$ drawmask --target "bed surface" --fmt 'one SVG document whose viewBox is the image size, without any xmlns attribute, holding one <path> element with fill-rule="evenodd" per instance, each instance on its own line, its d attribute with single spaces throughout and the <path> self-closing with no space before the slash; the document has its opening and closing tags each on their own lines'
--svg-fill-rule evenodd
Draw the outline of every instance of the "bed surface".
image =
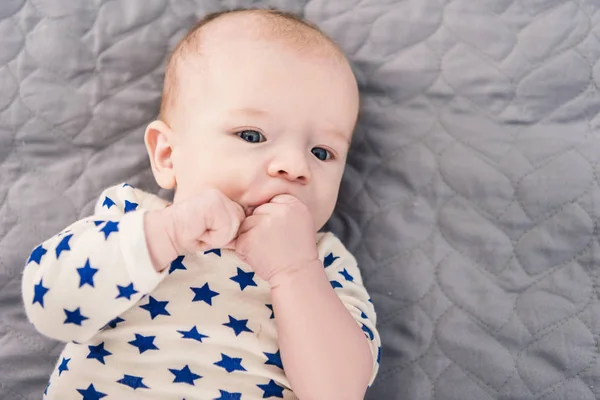
<svg viewBox="0 0 600 400">
<path fill-rule="evenodd" d="M 225 7 L 273 6 L 303 14 L 332 36 L 348 54 L 362 89 L 361 115 L 335 214 L 328 225 L 356 255 L 378 312 L 378 325 L 383 341 L 380 375 L 368 394 L 368 400 L 600 399 L 600 366 L 597 346 L 600 329 L 598 219 L 600 215 L 600 116 L 600 2 L 588 0 L 311 0 L 307 1 L 93 0 L 2 0 L 0 12 L 0 399 L 39 399 L 62 345 L 39 336 L 25 318 L 20 298 L 20 275 L 31 248 L 72 222 L 90 214 L 96 198 L 104 188 L 122 181 L 156 192 L 142 140 L 145 125 L 157 114 L 165 55 L 199 16 Z"/>
</svg>

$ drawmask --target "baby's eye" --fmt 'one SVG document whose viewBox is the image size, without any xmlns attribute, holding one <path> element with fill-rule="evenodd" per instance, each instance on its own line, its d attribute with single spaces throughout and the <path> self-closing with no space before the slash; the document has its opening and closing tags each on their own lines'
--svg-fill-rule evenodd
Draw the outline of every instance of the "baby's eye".
<svg viewBox="0 0 600 400">
<path fill-rule="evenodd" d="M 257 131 L 253 130 L 244 130 L 237 133 L 237 134 L 241 139 L 250 143 L 257 143 L 264 142 L 265 140 L 264 135 Z"/>
<path fill-rule="evenodd" d="M 323 148 L 319 147 L 316 147 L 311 150 L 312 154 L 316 156 L 319 160 L 324 161 L 326 161 L 333 158 L 333 155 L 327 150 Z"/>
</svg>

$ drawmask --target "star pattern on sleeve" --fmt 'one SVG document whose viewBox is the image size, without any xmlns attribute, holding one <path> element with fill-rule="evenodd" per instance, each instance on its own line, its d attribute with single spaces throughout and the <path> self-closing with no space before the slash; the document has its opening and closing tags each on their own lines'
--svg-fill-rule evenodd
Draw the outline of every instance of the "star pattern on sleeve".
<svg viewBox="0 0 600 400">
<path fill-rule="evenodd" d="M 208 305 L 212 306 L 212 301 L 213 297 L 218 296 L 219 293 L 211 290 L 209 284 L 205 283 L 201 288 L 191 287 L 190 288 L 194 293 L 194 297 L 191 302 L 203 301 L 207 303 Z"/>
<path fill-rule="evenodd" d="M 273 365 L 280 368 L 281 369 L 283 369 L 283 366 L 280 353 L 280 349 L 275 353 L 271 353 L 263 352 L 263 353 L 267 358 L 267 362 L 266 360 L 265 365 Z"/>
<path fill-rule="evenodd" d="M 146 304 L 139 307 L 149 312 L 151 319 L 155 319 L 157 316 L 162 315 L 168 316 L 172 315 L 165 309 L 168 304 L 168 301 L 158 301 L 153 297 L 149 295 L 149 302 Z"/>
<path fill-rule="evenodd" d="M 78 392 L 83 396 L 81 400 L 98 400 L 102 398 L 107 396 L 107 394 L 101 392 L 96 390 L 93 384 L 90 384 L 87 389 L 77 389 Z"/>
<path fill-rule="evenodd" d="M 72 237 L 73 237 L 73 234 L 69 234 L 65 236 L 64 236 L 60 242 L 55 249 L 56 257 L 58 259 L 63 251 L 69 251 L 71 250 L 69 242 Z"/>
<path fill-rule="evenodd" d="M 44 245 L 40 245 L 34 249 L 29 258 L 27 264 L 34 262 L 40 265 L 42 257 L 47 253 L 47 250 L 42 246 Z"/>
<path fill-rule="evenodd" d="M 115 203 L 112 199 L 107 196 L 105 196 L 104 203 L 103 201 L 102 207 L 107 207 L 105 208 L 109 209 L 116 204 Z"/>
<path fill-rule="evenodd" d="M 236 371 L 247 371 L 241 364 L 243 358 L 237 358 L 231 357 L 221 352 L 222 359 L 214 364 L 224 369 L 229 373 Z"/>
<path fill-rule="evenodd" d="M 131 202 L 127 200 L 125 200 L 124 208 L 124 212 L 127 213 L 134 211 L 137 209 L 139 204 L 137 203 Z"/>
<path fill-rule="evenodd" d="M 188 365 L 185 365 L 181 370 L 173 369 L 169 368 L 169 370 L 175 377 L 172 383 L 185 383 L 190 385 L 195 386 L 194 381 L 203 377 L 199 375 L 194 373 L 190 369 Z"/>
<path fill-rule="evenodd" d="M 79 307 L 72 311 L 65 309 L 64 308 L 65 315 L 66 313 L 66 318 L 63 324 L 74 324 L 80 326 L 81 326 L 83 321 L 88 320 L 89 318 L 81 314 L 81 311 Z"/>
<path fill-rule="evenodd" d="M 112 320 L 108 322 L 106 326 L 101 329 L 104 329 L 109 328 L 109 327 L 113 329 L 120 323 L 125 321 L 124 319 L 118 316 Z"/>
<path fill-rule="evenodd" d="M 183 263 L 185 256 L 179 256 L 174 260 L 172 261 L 170 265 L 169 271 L 168 273 L 170 274 L 177 270 L 187 270 L 187 269 Z"/>
<path fill-rule="evenodd" d="M 107 221 L 99 220 L 94 220 L 93 222 L 96 227 L 101 225 L 105 223 Z"/>
<path fill-rule="evenodd" d="M 237 275 L 234 276 L 230 278 L 233 281 L 239 284 L 241 292 L 242 291 L 247 287 L 250 286 L 257 286 L 257 285 L 253 278 L 254 278 L 255 273 L 253 272 L 246 272 L 241 269 L 242 268 L 237 267 Z"/>
<path fill-rule="evenodd" d="M 61 363 L 58 368 L 59 376 L 61 376 L 63 372 L 68 371 L 69 371 L 68 364 L 69 363 L 71 359 L 63 357 L 61 361 Z"/>
<path fill-rule="evenodd" d="M 348 272 L 346 268 L 342 269 L 344 270 L 338 272 L 339 274 L 343 276 L 346 280 L 347 281 L 351 282 L 354 281 L 354 277 Z"/>
<path fill-rule="evenodd" d="M 198 332 L 197 328 L 198 327 L 194 326 L 188 331 L 178 330 L 177 332 L 181 334 L 183 339 L 192 339 L 197 341 L 201 343 L 204 338 L 209 338 L 209 336 L 204 335 Z"/>
<path fill-rule="evenodd" d="M 117 381 L 116 382 L 130 387 L 135 390 L 141 388 L 145 389 L 149 389 L 149 387 L 142 382 L 144 378 L 137 376 L 135 376 L 124 374 L 123 378 Z"/>
<path fill-rule="evenodd" d="M 86 284 L 94 288 L 94 282 L 93 280 L 94 276 L 98 271 L 98 269 L 91 267 L 89 257 L 86 261 L 84 266 L 80 268 L 76 268 L 80 278 L 79 288 Z"/>
<path fill-rule="evenodd" d="M 212 253 L 213 253 L 219 257 L 221 257 L 221 249 L 212 249 L 204 252 L 204 256 L 205 255 Z"/>
<path fill-rule="evenodd" d="M 220 398 L 216 398 L 213 400 L 241 400 L 242 393 L 233 393 L 222 390 L 219 390 L 220 394 Z"/>
<path fill-rule="evenodd" d="M 135 187 L 128 183 L 125 183 L 121 186 L 124 187 L 130 187 L 131 189 L 135 189 Z"/>
<path fill-rule="evenodd" d="M 138 348 L 140 354 L 142 354 L 146 351 L 151 350 L 159 350 L 159 348 L 154 344 L 154 340 L 157 336 L 146 336 L 136 333 L 135 334 L 135 339 L 127 343 L 131 345 Z"/>
<path fill-rule="evenodd" d="M 276 384 L 274 380 L 271 379 L 268 384 L 262 384 L 256 385 L 264 392 L 263 394 L 263 398 L 275 397 L 280 398 L 284 398 L 283 394 L 284 388 Z"/>
<path fill-rule="evenodd" d="M 379 345 L 378 350 L 377 359 L 377 363 L 380 364 L 381 356 L 381 348 Z"/>
<path fill-rule="evenodd" d="M 270 319 L 274 319 L 275 318 L 273 306 L 272 304 L 268 304 L 264 305 L 271 311 L 271 314 Z"/>
<path fill-rule="evenodd" d="M 43 286 L 43 279 L 40 279 L 40 281 L 38 284 L 34 285 L 34 296 L 32 304 L 34 304 L 39 303 L 42 308 L 44 308 L 44 297 L 50 289 Z"/>
<path fill-rule="evenodd" d="M 374 340 L 374 335 L 370 328 L 365 325 L 366 324 L 360 324 L 362 325 L 361 329 L 365 332 L 366 336 L 371 340 Z"/>
<path fill-rule="evenodd" d="M 222 324 L 232 329 L 237 337 L 238 336 L 243 332 L 246 332 L 253 333 L 253 331 L 247 327 L 247 325 L 248 319 L 238 320 L 229 315 L 229 322 L 227 323 Z"/>
<path fill-rule="evenodd" d="M 333 253 L 328 253 L 324 259 L 323 264 L 325 268 L 326 268 L 332 265 L 335 260 L 339 259 L 339 257 L 333 255 Z"/>
<path fill-rule="evenodd" d="M 113 354 L 104 348 L 105 344 L 105 342 L 103 342 L 97 345 L 88 345 L 89 353 L 86 358 L 89 359 L 95 359 L 100 362 L 100 363 L 105 364 L 105 362 L 104 358 Z"/>
<path fill-rule="evenodd" d="M 335 280 L 331 280 L 330 283 L 332 287 L 332 288 L 336 289 L 334 288 L 343 288 L 343 285 L 339 282 Z"/>
<path fill-rule="evenodd" d="M 117 221 L 106 221 L 104 227 L 99 231 L 105 234 L 105 240 L 109 240 L 108 239 L 111 233 L 120 231 L 119 230 L 119 222 Z"/>
<path fill-rule="evenodd" d="M 127 300 L 131 300 L 131 296 L 139 292 L 134 288 L 134 287 L 133 283 L 131 283 L 127 286 L 123 286 L 117 285 L 117 290 L 118 288 L 119 293 L 116 298 L 117 299 L 122 298 L 126 298 Z"/>
</svg>

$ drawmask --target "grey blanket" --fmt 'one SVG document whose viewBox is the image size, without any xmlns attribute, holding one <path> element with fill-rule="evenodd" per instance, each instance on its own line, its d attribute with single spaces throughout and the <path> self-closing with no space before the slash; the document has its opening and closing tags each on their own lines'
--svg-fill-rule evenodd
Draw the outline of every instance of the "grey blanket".
<svg viewBox="0 0 600 400">
<path fill-rule="evenodd" d="M 207 12 L 235 6 L 274 6 L 304 14 L 337 40 L 351 59 L 363 93 L 361 114 L 336 213 L 327 227 L 337 233 L 357 256 L 378 313 L 383 344 L 380 375 L 366 397 L 375 400 L 593 399 L 600 398 L 600 365 L 597 348 L 600 329 L 599 275 L 600 157 L 600 1 L 588 0 L 259 0 L 1 0 L 0 13 L 0 399 L 40 399 L 61 345 L 38 335 L 24 317 L 20 293 L 20 273 L 32 247 L 70 223 L 91 213 L 93 203 L 103 188 L 123 181 L 156 192 L 142 140 L 144 126 L 157 114 L 165 56 L 196 18 Z"/>
</svg>

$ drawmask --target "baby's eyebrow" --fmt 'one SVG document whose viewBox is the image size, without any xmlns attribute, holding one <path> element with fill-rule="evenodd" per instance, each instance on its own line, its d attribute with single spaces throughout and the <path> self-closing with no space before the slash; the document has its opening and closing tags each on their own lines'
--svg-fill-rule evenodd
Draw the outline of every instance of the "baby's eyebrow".
<svg viewBox="0 0 600 400">
<path fill-rule="evenodd" d="M 236 114 L 244 116 L 249 116 L 256 117 L 258 116 L 263 117 L 269 113 L 265 110 L 256 108 L 248 107 L 244 107 L 246 108 L 234 109 L 230 110 L 231 115 L 232 114 Z"/>
<path fill-rule="evenodd" d="M 322 132 L 323 132 L 327 135 L 340 141 L 349 146 L 350 144 L 350 139 L 347 134 L 339 130 L 335 129 L 323 129 Z"/>
</svg>

